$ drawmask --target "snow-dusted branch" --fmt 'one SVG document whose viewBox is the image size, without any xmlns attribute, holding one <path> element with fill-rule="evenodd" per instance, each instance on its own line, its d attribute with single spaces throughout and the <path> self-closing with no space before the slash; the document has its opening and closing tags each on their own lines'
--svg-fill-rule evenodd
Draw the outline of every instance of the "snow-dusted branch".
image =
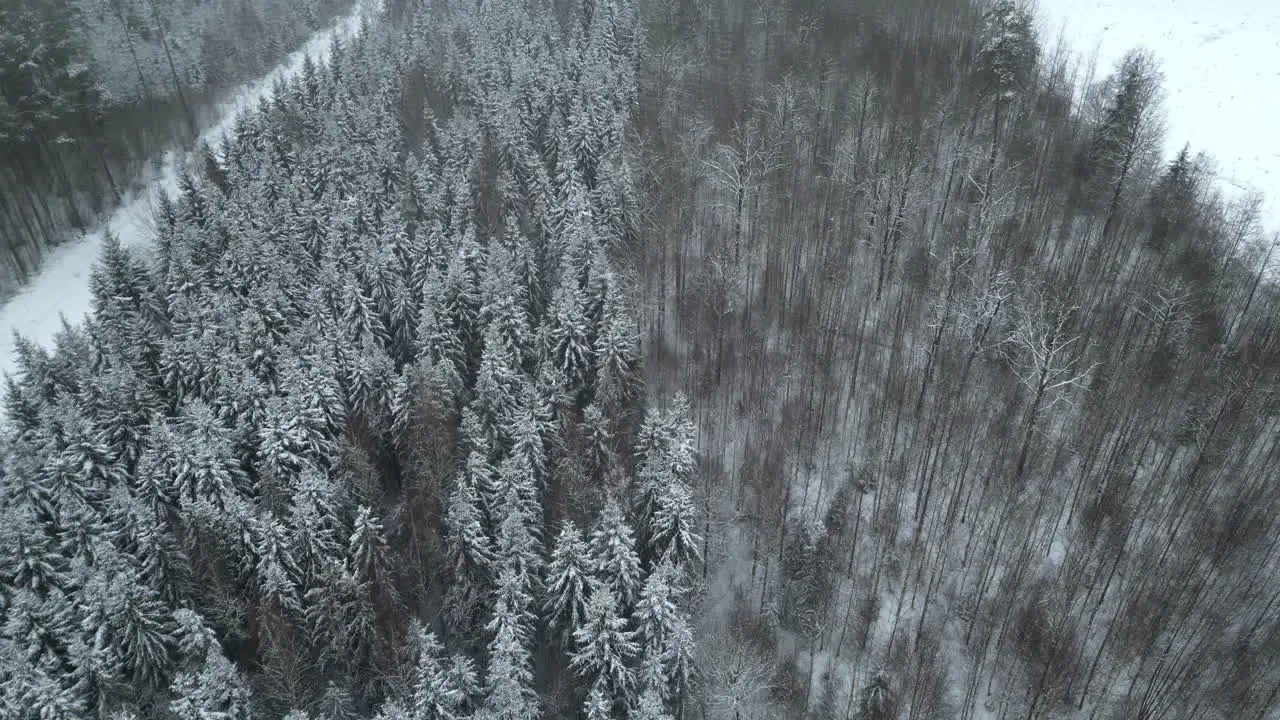
<svg viewBox="0 0 1280 720">
<path fill-rule="evenodd" d="M 1164 347 L 1176 351 L 1181 348 L 1192 327 L 1193 319 L 1191 308 L 1194 293 L 1184 283 L 1173 281 L 1158 285 L 1147 295 L 1134 295 L 1132 301 L 1134 312 L 1149 323 L 1146 335 L 1148 341 L 1159 347 Z"/>
<path fill-rule="evenodd" d="M 1067 388 L 1082 387 L 1099 363 L 1085 364 L 1088 348 L 1080 337 L 1071 334 L 1071 321 L 1078 308 L 1059 304 L 1041 291 L 1032 291 L 1024 300 L 1016 315 L 1013 329 L 1002 341 L 1001 352 L 1017 373 L 1021 382 L 1034 394 L 1031 412 L 1032 417 L 1047 403 L 1050 407 L 1060 402 L 1069 402 Z"/>
<path fill-rule="evenodd" d="M 962 325 L 968 329 L 972 335 L 972 343 L 971 354 L 976 355 L 999 347 L 1006 341 L 1002 338 L 991 341 L 991 331 L 1005 306 L 1015 293 L 1013 280 L 1003 271 L 993 271 L 983 280 L 971 278 L 970 282 L 977 290 L 958 310 Z"/>
</svg>

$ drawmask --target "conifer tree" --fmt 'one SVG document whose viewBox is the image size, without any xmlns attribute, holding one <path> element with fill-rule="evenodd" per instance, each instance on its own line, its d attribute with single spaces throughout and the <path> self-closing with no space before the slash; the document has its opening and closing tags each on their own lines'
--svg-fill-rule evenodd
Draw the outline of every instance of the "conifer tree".
<svg viewBox="0 0 1280 720">
<path fill-rule="evenodd" d="M 594 687 L 598 684 L 605 696 L 614 702 L 628 703 L 635 688 L 635 680 L 631 665 L 640 652 L 631 632 L 627 628 L 627 620 L 620 613 L 620 604 L 614 590 L 606 584 L 598 581 L 592 583 L 583 624 L 574 631 L 575 649 L 571 654 L 570 665 L 586 685 Z"/>
<path fill-rule="evenodd" d="M 224 655 L 215 635 L 197 614 L 188 610 L 183 610 L 174 616 L 179 628 L 178 648 L 183 658 L 183 667 L 175 677 L 171 685 L 173 697 L 169 707 L 175 716 L 184 720 L 205 720 L 212 718 L 231 720 L 250 720 L 250 690 L 243 677 Z"/>
<path fill-rule="evenodd" d="M 494 550 L 490 536 L 486 533 L 480 495 L 471 483 L 460 479 L 451 494 L 446 514 L 447 542 L 446 559 L 454 574 L 448 601 L 454 613 L 460 618 L 471 618 L 476 611 L 483 593 L 490 587 Z"/>
<path fill-rule="evenodd" d="M 636 641 L 645 652 L 659 658 L 665 653 L 672 630 L 679 620 L 678 592 L 679 574 L 670 562 L 664 561 L 655 568 L 646 579 L 632 615 L 636 630 Z"/>
<path fill-rule="evenodd" d="M 536 720 L 539 716 L 539 704 L 533 688 L 533 660 L 530 648 L 534 616 L 531 610 L 533 601 L 528 586 L 528 581 L 521 578 L 518 568 L 512 563 L 504 567 L 497 580 L 491 620 L 486 629 L 493 635 L 489 645 L 489 664 L 485 698 L 477 717 L 489 719 Z"/>
<path fill-rule="evenodd" d="M 510 457 L 503 461 L 496 474 L 493 513 L 497 526 L 495 530 L 495 551 L 498 564 L 514 566 L 524 582 L 536 584 L 542 564 L 542 539 L 541 524 L 542 510 L 535 478 L 529 466 L 520 457 Z"/>
<path fill-rule="evenodd" d="M 138 568 L 138 576 L 144 585 L 154 589 L 167 606 L 179 606 L 193 590 L 192 569 L 187 555 L 178 539 L 171 531 L 164 517 L 158 515 L 125 487 L 119 486 L 112 489 L 106 504 L 104 533 L 111 541 Z"/>
<path fill-rule="evenodd" d="M 1030 14 L 1025 8 L 1019 7 L 1015 0 L 997 0 L 985 14 L 980 37 L 980 45 L 976 59 L 979 80 L 984 90 L 999 99 L 1009 100 L 1015 92 L 1024 89 L 1032 79 L 1039 52 Z"/>
<path fill-rule="evenodd" d="M 631 528 L 616 501 L 610 498 L 605 501 L 604 506 L 591 531 L 588 546 L 588 553 L 594 577 L 613 591 L 621 608 L 630 608 L 638 596 L 642 582 L 640 560 L 636 553 Z"/>
<path fill-rule="evenodd" d="M 1106 196 L 1106 220 L 1103 230 L 1104 239 L 1109 238 L 1115 226 L 1122 199 L 1134 172 L 1145 160 L 1144 155 L 1153 151 L 1163 131 L 1158 114 L 1162 75 L 1153 56 L 1143 51 L 1131 51 L 1122 58 L 1116 72 L 1107 82 L 1108 100 L 1092 141 L 1091 156 L 1097 180 Z"/>
<path fill-rule="evenodd" d="M 568 390 L 575 395 L 584 388 L 594 357 L 592 342 L 592 331 L 586 313 L 586 298 L 573 276 L 563 276 L 553 295 L 546 325 L 546 333 L 549 358 L 558 372 L 563 375 Z"/>
<path fill-rule="evenodd" d="M 1202 169 L 1190 155 L 1189 147 L 1184 146 L 1166 168 L 1156 183 L 1148 202 L 1153 221 L 1147 241 L 1149 247 L 1164 253 L 1171 242 L 1177 242 L 1189 230 L 1196 211 L 1197 198 L 1200 191 Z"/>
<path fill-rule="evenodd" d="M 467 716 L 466 710 L 476 690 L 476 676 L 469 660 L 456 656 L 450 660 L 444 657 L 444 651 L 435 635 L 418 626 L 413 635 L 415 662 L 408 697 L 397 701 L 404 717 L 420 720 L 461 720 Z M 388 720 L 397 716 L 388 712 L 388 708 L 384 707 L 382 714 Z"/>
<path fill-rule="evenodd" d="M 611 289 L 604 299 L 601 325 L 596 335 L 593 351 L 596 361 L 595 400 L 611 414 L 621 414 L 638 389 L 639 379 L 636 373 L 638 362 L 638 334 L 634 319 L 625 307 L 617 290 Z"/>
<path fill-rule="evenodd" d="M 148 449 L 140 460 L 139 474 L 151 476 L 157 488 L 163 492 L 165 501 L 174 505 L 203 501 L 224 509 L 248 489 L 249 480 L 238 462 L 230 434 L 204 403 L 194 402 L 177 418 L 164 422 L 153 428 Z"/>
<path fill-rule="evenodd" d="M 628 720 L 674 720 L 674 716 L 668 712 L 658 692 L 651 688 L 641 693 L 635 705 L 628 713 Z"/>
<path fill-rule="evenodd" d="M 582 625 L 585 614 L 590 576 L 588 548 L 580 532 L 571 520 L 566 519 L 555 541 L 547 571 L 545 599 L 543 609 L 549 626 L 564 643 L 573 637 L 575 630 Z"/>
<path fill-rule="evenodd" d="M 667 559 L 679 566 L 691 569 L 702 561 L 701 539 L 699 531 L 700 514 L 686 485 L 676 482 L 668 485 L 666 491 L 658 497 L 657 508 L 649 528 L 648 552 L 652 558 Z"/>
<path fill-rule="evenodd" d="M 259 605 L 258 616 L 263 638 L 267 644 L 278 647 L 288 642 L 288 631 L 292 618 L 302 612 L 301 593 L 298 583 L 303 573 L 294 556 L 285 527 L 274 513 L 267 511 L 254 516 L 248 525 L 253 545 L 248 553 L 257 559 L 253 571 L 254 583 Z"/>
<path fill-rule="evenodd" d="M 309 580 L 314 579 L 328 559 L 340 556 L 342 547 L 341 539 L 350 537 L 350 529 L 343 520 L 346 513 L 346 499 L 332 480 L 314 467 L 308 467 L 301 475 L 298 486 L 291 499 L 285 522 L 302 578 Z"/>
<path fill-rule="evenodd" d="M 634 500 L 646 562 L 656 562 L 665 557 L 677 564 L 692 565 L 700 560 L 701 553 L 698 529 L 699 514 L 690 484 L 696 472 L 696 431 L 689 417 L 687 399 L 678 394 L 667 413 L 650 408 L 637 434 L 635 449 L 639 459 L 636 475 Z"/>
<path fill-rule="evenodd" d="M 368 507 L 361 506 L 357 511 L 347 549 L 347 570 L 360 586 L 366 589 L 370 596 L 383 631 L 389 630 L 388 625 L 397 623 L 403 609 L 395 575 L 394 563 L 383 524 Z"/>
<path fill-rule="evenodd" d="M 586 460 L 594 479 L 598 483 L 611 474 L 617 463 L 613 449 L 614 439 L 610 426 L 610 420 L 598 404 L 593 403 L 584 408 L 582 421 L 578 426 L 583 439 Z"/>
<path fill-rule="evenodd" d="M 445 304 L 446 292 L 443 276 L 433 267 L 427 274 L 424 282 L 422 308 L 417 321 L 415 357 L 419 362 L 428 362 L 432 368 L 439 368 L 445 385 L 455 393 L 461 390 L 466 374 L 467 350 L 460 330 L 452 316 L 447 312 Z"/>
<path fill-rule="evenodd" d="M 528 467 L 533 476 L 535 485 L 542 485 L 547 467 L 548 439 L 554 437 L 547 410 L 539 397 L 537 388 L 534 382 L 526 380 L 522 385 L 518 406 L 512 419 L 512 426 L 508 431 L 511 443 L 511 457 L 517 458 Z"/>
<path fill-rule="evenodd" d="M 604 687 L 603 681 L 596 681 L 591 687 L 584 705 L 583 710 L 586 720 L 610 720 L 613 716 L 612 708 L 614 703 L 610 699 Z"/>
<path fill-rule="evenodd" d="M 481 357 L 471 408 L 477 413 L 487 436 L 503 445 L 509 443 L 509 434 L 517 414 L 523 375 L 518 359 L 499 335 L 498 325 L 490 325 L 485 334 L 485 348 Z"/>
</svg>

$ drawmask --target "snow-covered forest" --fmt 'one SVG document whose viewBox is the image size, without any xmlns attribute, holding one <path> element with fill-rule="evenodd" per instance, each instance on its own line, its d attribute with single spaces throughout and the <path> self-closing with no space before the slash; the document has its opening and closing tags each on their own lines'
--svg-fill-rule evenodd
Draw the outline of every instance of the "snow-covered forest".
<svg viewBox="0 0 1280 720">
<path fill-rule="evenodd" d="M 6 0 L 0 4 L 0 163 L 0 295 L 7 295 L 38 268 L 45 253 L 77 231 L 91 228 L 134 189 L 141 175 L 172 145 L 189 143 L 208 122 L 224 92 L 243 79 L 260 74 L 353 3 L 349 0 Z"/>
<path fill-rule="evenodd" d="M 1280 301 L 1256 198 L 1223 198 L 1212 185 L 1213 160 L 1189 148 L 1164 161 L 1159 59 L 1137 49 L 1115 67 L 1089 68 L 1036 37 L 1028 10 L 1011 0 L 519 0 L 387 0 L 350 41 L 338 40 L 189 162 L 175 194 L 159 205 L 151 244 L 107 242 L 90 279 L 91 317 L 63 328 L 52 347 L 19 339 L 0 441 L 0 718 L 222 719 L 928 720 L 1272 720 L 1280 706 Z M 327 16 L 324 4 L 292 27 L 257 63 L 287 51 Z M 263 66 L 200 55 L 184 82 Z M 91 69 L 125 61 L 77 37 L 74 22 L 62 34 Z M 133 81 L 100 72 L 94 88 Z"/>
</svg>

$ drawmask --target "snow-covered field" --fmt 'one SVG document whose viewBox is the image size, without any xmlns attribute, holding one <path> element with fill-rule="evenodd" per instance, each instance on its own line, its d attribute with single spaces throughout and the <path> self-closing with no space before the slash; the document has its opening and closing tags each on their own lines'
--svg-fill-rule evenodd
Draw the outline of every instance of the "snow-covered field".
<svg viewBox="0 0 1280 720">
<path fill-rule="evenodd" d="M 1280 3 L 1273 0 L 1036 0 L 1046 39 L 1051 43 L 1061 29 L 1069 47 L 1088 58 L 1096 51 L 1100 75 L 1110 71 L 1127 50 L 1142 46 L 1153 52 L 1162 64 L 1165 77 L 1167 124 L 1165 154 L 1172 155 L 1185 143 L 1190 143 L 1193 151 L 1205 150 L 1218 161 L 1222 191 L 1229 196 L 1241 193 L 1244 188 L 1255 188 L 1265 194 L 1264 224 L 1268 231 L 1280 231 L 1280 134 L 1273 129 L 1280 106 Z"/>
<path fill-rule="evenodd" d="M 176 192 L 177 172 L 184 161 L 185 151 L 171 151 L 164 156 L 159 174 L 121 205 L 99 228 L 80 239 L 71 239 L 47 255 L 39 272 L 20 292 L 0 307 L 0 370 L 8 374 L 14 370 L 14 332 L 49 348 L 62 326 L 61 316 L 77 324 L 90 309 L 91 301 L 88 280 L 91 269 L 98 258 L 105 232 L 112 232 L 125 245 L 141 245 L 152 241 L 154 228 L 153 209 L 160 193 Z M 260 99 L 268 95 L 276 81 L 299 74 L 307 56 L 319 61 L 325 56 L 335 39 L 351 37 L 359 28 L 366 11 L 366 3 L 358 2 L 351 12 L 317 33 L 302 47 L 285 58 L 267 74 L 243 85 L 222 104 L 218 121 L 202 135 L 201 140 L 212 144 L 231 128 L 246 109 L 256 107 Z"/>
</svg>

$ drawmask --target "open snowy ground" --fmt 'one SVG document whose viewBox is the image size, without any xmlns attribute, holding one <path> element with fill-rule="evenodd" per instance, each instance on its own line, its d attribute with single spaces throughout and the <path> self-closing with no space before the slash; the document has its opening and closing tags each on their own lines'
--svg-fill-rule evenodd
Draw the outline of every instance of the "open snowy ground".
<svg viewBox="0 0 1280 720">
<path fill-rule="evenodd" d="M 1111 70 L 1127 50 L 1142 46 L 1152 51 L 1162 64 L 1165 77 L 1167 124 L 1165 151 L 1170 157 L 1188 142 L 1194 151 L 1205 150 L 1218 161 L 1222 191 L 1229 196 L 1239 195 L 1245 188 L 1255 188 L 1265 193 L 1264 225 L 1269 232 L 1280 231 L 1280 135 L 1274 127 L 1280 106 L 1280 3 L 1276 0 L 1036 0 L 1048 42 L 1052 42 L 1062 28 L 1067 45 L 1087 58 L 1096 51 L 1100 77 Z"/>
<path fill-rule="evenodd" d="M 177 174 L 186 153 L 170 151 L 164 157 L 160 173 L 119 207 L 99 228 L 81 239 L 71 239 L 47 255 L 38 274 L 17 294 L 0 307 L 0 371 L 11 373 L 14 369 L 14 331 L 48 348 L 62 326 L 61 317 L 78 324 L 89 311 L 91 299 L 88 281 L 90 272 L 99 255 L 105 232 L 114 233 L 125 246 L 149 243 L 154 237 L 153 209 L 161 193 L 176 193 Z M 256 107 L 260 100 L 269 95 L 276 81 L 299 74 L 307 56 L 319 61 L 325 56 L 335 39 L 351 37 L 357 32 L 366 11 L 366 2 L 357 2 L 355 8 L 326 29 L 319 31 L 299 49 L 285 58 L 267 74 L 243 85 L 222 104 L 218 121 L 202 135 L 201 140 L 212 144 L 231 128 L 245 110 Z"/>
</svg>

